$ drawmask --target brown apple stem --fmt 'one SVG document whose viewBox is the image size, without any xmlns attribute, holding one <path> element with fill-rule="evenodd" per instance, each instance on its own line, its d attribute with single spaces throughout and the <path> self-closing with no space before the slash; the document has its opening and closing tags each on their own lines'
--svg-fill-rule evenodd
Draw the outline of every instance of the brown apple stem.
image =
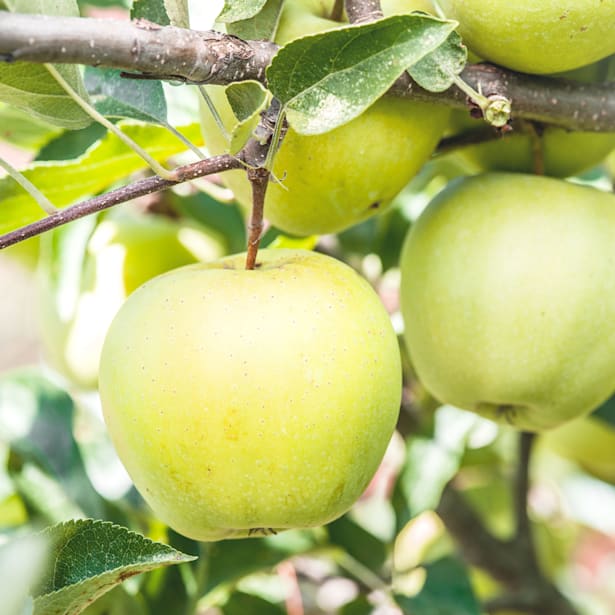
<svg viewBox="0 0 615 615">
<path fill-rule="evenodd" d="M 533 168 L 533 173 L 537 175 L 545 175 L 544 148 L 544 143 L 542 137 L 543 127 L 533 122 L 523 121 L 522 123 L 523 129 L 530 137 L 531 141 Z"/>
<path fill-rule="evenodd" d="M 349 22 L 353 24 L 365 23 L 377 20 L 383 17 L 383 13 L 381 7 L 380 0 L 345 0 L 345 7 Z"/>
<path fill-rule="evenodd" d="M 538 566 L 532 533 L 531 524 L 528 513 L 528 495 L 530 484 L 529 471 L 532 448 L 535 438 L 535 434 L 528 432 L 521 432 L 519 439 L 519 453 L 518 464 L 514 484 L 513 498 L 514 502 L 516 526 L 515 539 L 518 545 L 525 553 L 526 561 L 531 564 L 534 571 L 538 571 Z"/>
<path fill-rule="evenodd" d="M 263 229 L 264 204 L 267 186 L 269 182 L 270 172 L 262 166 L 255 168 L 249 168 L 247 173 L 252 187 L 252 208 L 250 218 L 248 225 L 248 235 L 246 261 L 245 269 L 250 270 L 255 269 L 258 250 Z"/>
<path fill-rule="evenodd" d="M 335 0 L 335 2 L 330 15 L 330 19 L 337 22 L 341 22 L 343 18 L 344 6 L 344 0 Z"/>
</svg>

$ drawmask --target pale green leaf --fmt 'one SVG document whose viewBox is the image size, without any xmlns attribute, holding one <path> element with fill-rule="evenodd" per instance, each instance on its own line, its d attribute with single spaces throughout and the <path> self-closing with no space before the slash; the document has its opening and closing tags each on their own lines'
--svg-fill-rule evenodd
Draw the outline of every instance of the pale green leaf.
<svg viewBox="0 0 615 615">
<path fill-rule="evenodd" d="M 145 167 L 146 163 L 114 135 L 109 132 L 103 139 L 88 150 L 83 156 L 71 161 L 33 163 L 23 174 L 46 195 L 55 206 L 63 207 L 100 192 L 116 182 Z M 42 214 L 34 200 L 9 177 L 0 180 L 0 233 L 5 233 L 41 218 Z M 152 125 L 119 124 L 121 130 L 146 149 L 156 160 L 163 161 L 185 150 L 186 146 L 164 128 Z M 195 123 L 180 130 L 192 143 L 202 143 L 199 125 Z"/>
<path fill-rule="evenodd" d="M 267 97 L 266 92 L 260 83 L 250 81 L 229 85 L 225 90 L 226 95 L 234 114 L 238 121 L 231 131 L 230 153 L 235 154 L 242 148 L 251 136 L 253 131 L 257 124 L 260 116 L 260 112 L 265 108 L 267 101 Z"/>
<path fill-rule="evenodd" d="M 227 24 L 226 28 L 227 32 L 245 40 L 273 40 L 277 29 L 282 9 L 283 0 L 267 0 L 261 11 L 252 17 Z"/>
<path fill-rule="evenodd" d="M 188 4 L 187 0 L 164 0 L 164 5 L 171 24 L 176 27 L 185 28 L 189 28 L 189 19 Z"/>
<path fill-rule="evenodd" d="M 400 75 L 443 43 L 455 27 L 455 22 L 445 21 L 421 13 L 395 16 L 360 26 L 351 26 L 297 39 L 280 50 L 266 71 L 270 90 L 285 106 L 289 123 L 298 132 L 304 134 L 320 134 L 346 123 L 359 115 L 385 93 Z"/>
<path fill-rule="evenodd" d="M 0 140 L 4 141 L 28 150 L 37 151 L 50 141 L 62 133 L 61 129 L 33 117 L 27 112 L 5 104 L 0 103 Z"/>
<path fill-rule="evenodd" d="M 223 23 L 229 23 L 248 19 L 258 14 L 265 4 L 266 0 L 225 0 L 224 7 L 216 20 Z"/>
<path fill-rule="evenodd" d="M 10 64 L 0 63 L 0 100 L 26 111 L 41 119 L 64 128 L 75 129 L 84 127 L 91 123 L 91 119 L 66 93 L 47 70 L 41 65 L 22 63 Z M 14 12 L 60 16 L 80 16 L 76 0 L 6 0 L 7 7 Z M 64 79 L 83 99 L 87 100 L 87 94 L 78 67 L 70 65 L 55 66 Z"/>
<path fill-rule="evenodd" d="M 170 25 L 170 20 L 166 10 L 164 0 L 134 0 L 130 14 L 131 20 L 144 19 L 157 24 L 164 26 Z"/>
<path fill-rule="evenodd" d="M 463 44 L 460 36 L 456 32 L 452 32 L 445 42 L 409 69 L 409 73 L 418 84 L 425 89 L 434 92 L 444 91 L 452 85 L 455 77 L 463 70 L 467 60 L 467 48 Z"/>
<path fill-rule="evenodd" d="M 138 534 L 107 522 L 88 520 L 78 520 L 56 525 L 40 534 L 49 543 L 49 557 L 46 572 L 35 593 L 34 615 L 77 615 L 96 599 L 131 576 L 165 566 L 192 561 L 194 557 L 182 553 L 164 544 L 154 542 Z"/>
</svg>

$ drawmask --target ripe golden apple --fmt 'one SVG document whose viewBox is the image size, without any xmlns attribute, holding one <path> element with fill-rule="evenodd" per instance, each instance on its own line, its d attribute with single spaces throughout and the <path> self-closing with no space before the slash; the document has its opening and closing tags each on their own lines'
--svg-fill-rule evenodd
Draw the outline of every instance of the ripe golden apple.
<svg viewBox="0 0 615 615">
<path fill-rule="evenodd" d="M 486 60 L 522 72 L 541 74 L 565 71 L 589 64 L 615 53 L 615 3 L 610 0 L 518 0 L 514 3 L 507 0 L 438 0 L 447 17 L 460 21 L 459 32 L 467 45 L 477 54 Z"/>
<path fill-rule="evenodd" d="M 453 182 L 430 203 L 406 238 L 401 259 L 401 302 L 405 325 L 405 339 L 412 360 L 423 383 L 439 400 L 524 429 L 536 431 L 556 426 L 590 411 L 611 394 L 615 377 L 615 278 L 612 267 L 615 262 L 615 195 L 549 178 L 517 174 L 493 173 Z"/>
<path fill-rule="evenodd" d="M 256 270 L 244 270 L 245 255 L 236 255 L 214 262 L 180 268 L 149 281 L 130 296 L 111 325 L 101 356 L 100 391 L 106 423 L 119 455 L 139 491 L 160 518 L 177 531 L 198 541 L 245 537 L 290 528 L 318 526 L 343 514 L 358 498 L 377 469 L 395 426 L 401 396 L 401 372 L 399 350 L 389 317 L 370 285 L 349 267 L 329 257 L 303 250 L 260 250 Z"/>
<path fill-rule="evenodd" d="M 148 279 L 174 268 L 204 260 L 219 258 L 224 252 L 223 244 L 219 238 L 205 229 L 183 225 L 162 216 L 146 215 L 138 216 L 115 212 L 102 220 L 85 239 L 87 244 L 83 261 L 75 262 L 75 254 L 70 251 L 76 242 L 85 240 L 70 228 L 59 229 L 44 236 L 42 250 L 43 255 L 38 274 L 40 301 L 39 317 L 42 340 L 47 357 L 58 370 L 80 387 L 91 388 L 96 387 L 101 349 L 108 328 L 114 316 L 129 294 Z"/>
<path fill-rule="evenodd" d="M 305 136 L 289 130 L 275 159 L 273 173 L 280 183 L 270 182 L 266 198 L 265 216 L 277 227 L 287 233 L 305 235 L 338 232 L 383 210 L 429 158 L 445 128 L 449 113 L 446 107 L 384 97 L 352 121 L 323 135 Z M 285 3 L 275 41 L 283 45 L 296 37 L 346 25 L 329 19 L 334 1 L 296 2 Z M 219 129 L 208 110 L 202 109 L 201 121 L 206 144 L 212 154 L 228 152 L 229 143 Z M 244 170 L 224 173 L 223 180 L 232 190 L 239 201 L 248 208 L 251 202 L 251 189 Z M 236 121 L 222 87 L 213 86 L 207 89 L 229 133 Z M 398 13 L 404 5 L 407 11 L 428 8 L 428 3 L 408 0 L 391 3 L 390 13 Z"/>
</svg>

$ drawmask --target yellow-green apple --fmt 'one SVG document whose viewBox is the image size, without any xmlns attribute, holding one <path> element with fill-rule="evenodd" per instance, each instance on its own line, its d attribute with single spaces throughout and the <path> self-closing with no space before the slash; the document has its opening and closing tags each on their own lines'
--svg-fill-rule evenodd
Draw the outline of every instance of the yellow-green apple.
<svg viewBox="0 0 615 615">
<path fill-rule="evenodd" d="M 265 216 L 277 227 L 287 233 L 305 235 L 337 232 L 361 221 L 384 209 L 395 195 L 403 188 L 429 158 L 445 128 L 449 113 L 445 107 L 384 96 L 358 117 L 348 123 L 322 135 L 305 136 L 297 133 L 290 128 L 275 159 L 273 173 L 279 181 L 269 183 L 265 205 Z M 346 25 L 329 19 L 334 4 L 333 0 L 319 1 L 295 0 L 284 4 L 275 41 L 284 44 L 300 36 Z M 201 120 L 206 144 L 211 153 L 216 154 L 228 151 L 229 143 L 216 124 L 208 110 L 202 109 Z M 247 208 L 251 202 L 251 189 L 244 170 L 224 173 L 223 180 L 233 191 L 237 199 Z M 222 87 L 214 86 L 207 89 L 228 131 L 232 131 L 236 121 Z M 390 13 L 399 13 L 405 5 L 407 11 L 430 8 L 429 2 L 398 1 L 391 3 Z"/>
<path fill-rule="evenodd" d="M 542 438 L 545 445 L 563 457 L 572 460 L 593 476 L 610 483 L 615 484 L 615 426 L 599 417 L 591 415 L 574 420 L 544 434 Z"/>
<path fill-rule="evenodd" d="M 615 2 L 599 0 L 518 0 L 514 3 L 507 0 L 438 0 L 447 17 L 459 20 L 459 32 L 467 45 L 477 54 L 484 59 L 518 71 L 537 74 L 543 74 L 565 71 L 589 64 L 615 53 Z"/>
<path fill-rule="evenodd" d="M 65 248 L 57 248 L 61 244 L 60 235 L 67 230 L 59 229 L 44 236 L 42 253 L 46 255 L 39 266 L 40 322 L 41 334 L 46 354 L 52 365 L 80 387 L 96 387 L 101 349 L 108 327 L 117 311 L 130 293 L 148 279 L 171 269 L 199 261 L 219 258 L 224 252 L 223 242 L 214 234 L 206 229 L 178 223 L 162 216 L 113 213 L 102 220 L 88 237 L 83 262 L 75 263 L 74 258 Z"/>
<path fill-rule="evenodd" d="M 401 258 L 401 304 L 405 325 L 405 340 L 416 371 L 428 390 L 442 401 L 524 429 L 536 431 L 551 428 L 588 412 L 610 396 L 615 378 L 615 277 L 612 272 L 615 261 L 615 195 L 551 178 L 520 174 L 492 173 L 453 182 L 431 202 L 407 236 Z"/>
<path fill-rule="evenodd" d="M 135 484 L 155 513 L 175 530 L 198 541 L 251 536 L 289 528 L 318 526 L 343 514 L 362 493 L 380 463 L 395 426 L 401 394 L 400 351 L 389 318 L 373 289 L 354 270 L 330 257 L 301 250 L 260 250 L 255 270 L 244 269 L 245 255 L 235 255 L 218 261 L 181 268 L 147 282 L 129 297 L 112 323 L 103 348 L 99 386 L 106 423 L 118 453 Z"/>
</svg>

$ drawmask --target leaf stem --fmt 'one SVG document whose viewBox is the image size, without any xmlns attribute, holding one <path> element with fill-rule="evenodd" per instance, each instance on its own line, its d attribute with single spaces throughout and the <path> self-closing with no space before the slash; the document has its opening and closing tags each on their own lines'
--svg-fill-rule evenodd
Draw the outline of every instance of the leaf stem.
<svg viewBox="0 0 615 615">
<path fill-rule="evenodd" d="M 18 171 L 7 161 L 0 157 L 0 165 L 8 174 L 14 180 L 32 196 L 44 212 L 50 215 L 58 211 L 58 209 L 51 203 L 47 197 L 36 188 L 23 174 Z"/>
<path fill-rule="evenodd" d="M 66 81 L 52 64 L 45 64 L 44 66 L 72 99 L 91 117 L 96 121 L 104 126 L 118 137 L 123 142 L 145 161 L 156 174 L 164 179 L 169 180 L 175 179 L 174 172 L 165 168 L 160 164 L 135 142 L 131 139 L 115 125 L 108 120 L 78 94 Z"/>
</svg>

